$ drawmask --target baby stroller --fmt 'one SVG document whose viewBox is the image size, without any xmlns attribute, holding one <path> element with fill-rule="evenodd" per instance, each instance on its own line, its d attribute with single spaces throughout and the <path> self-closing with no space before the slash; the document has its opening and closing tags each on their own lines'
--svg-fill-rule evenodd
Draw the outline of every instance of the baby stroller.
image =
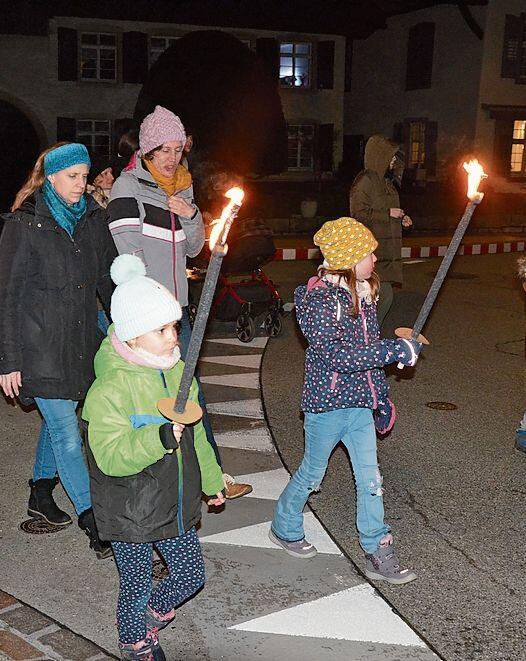
<svg viewBox="0 0 526 661">
<path fill-rule="evenodd" d="M 262 317 L 266 334 L 270 337 L 276 337 L 282 331 L 283 302 L 274 284 L 266 275 L 260 267 L 271 260 L 276 250 L 270 229 L 261 219 L 239 219 L 234 222 L 228 238 L 228 251 L 223 260 L 219 281 L 210 316 L 220 321 L 236 322 L 236 335 L 241 342 L 248 343 L 256 336 L 256 317 Z M 190 278 L 190 294 L 192 301 L 198 302 L 204 278 L 202 270 L 200 274 L 194 272 Z M 189 311 L 191 322 L 195 317 L 197 307 L 196 303 L 190 301 Z"/>
</svg>

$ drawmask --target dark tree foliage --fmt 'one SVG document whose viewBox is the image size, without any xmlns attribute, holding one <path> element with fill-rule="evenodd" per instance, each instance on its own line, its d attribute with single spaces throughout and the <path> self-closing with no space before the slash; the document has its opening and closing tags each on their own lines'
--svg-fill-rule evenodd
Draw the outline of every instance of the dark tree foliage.
<svg viewBox="0 0 526 661">
<path fill-rule="evenodd" d="M 141 120 L 158 104 L 166 107 L 178 115 L 194 138 L 194 151 L 192 155 L 192 167 L 205 163 L 214 165 L 213 169 L 245 175 L 249 174 L 266 175 L 283 171 L 287 164 L 287 141 L 286 126 L 278 90 L 278 80 L 271 77 L 258 57 L 236 38 L 221 31 L 207 30 L 192 32 L 178 40 L 162 55 L 152 68 L 138 98 L 135 113 L 136 119 Z"/>
</svg>

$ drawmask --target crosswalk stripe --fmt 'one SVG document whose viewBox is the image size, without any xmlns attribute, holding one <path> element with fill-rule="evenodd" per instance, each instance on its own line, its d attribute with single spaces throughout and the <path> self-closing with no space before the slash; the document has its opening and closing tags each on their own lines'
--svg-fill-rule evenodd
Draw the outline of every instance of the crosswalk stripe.
<svg viewBox="0 0 526 661">
<path fill-rule="evenodd" d="M 206 342 L 216 343 L 236 346 L 247 347 L 253 347 L 264 348 L 268 341 L 269 337 L 256 337 L 249 343 L 244 343 L 236 338 L 217 338 L 215 339 L 211 338 L 206 340 Z"/>
<path fill-rule="evenodd" d="M 233 387 L 254 389 L 259 390 L 259 372 L 252 372 L 254 373 L 231 374 L 221 375 L 201 376 L 200 379 L 202 383 L 208 384 L 229 386 Z"/>
<path fill-rule="evenodd" d="M 237 355 L 215 356 L 207 356 L 200 358 L 199 362 L 203 362 L 240 367 L 244 367 L 257 369 L 260 367 L 262 354 L 250 354 L 246 355 Z"/>
<path fill-rule="evenodd" d="M 263 452 L 271 452 L 274 448 L 270 434 L 266 427 L 260 427 L 253 429 L 248 429 L 225 432 L 219 432 L 214 434 L 215 439 L 218 446 Z"/>
<path fill-rule="evenodd" d="M 263 410 L 261 401 L 258 397 L 257 399 L 249 399 L 233 401 L 219 402 L 207 404 L 207 409 L 209 413 L 221 415 L 226 415 L 256 419 L 260 420 L 264 420 Z"/>
</svg>

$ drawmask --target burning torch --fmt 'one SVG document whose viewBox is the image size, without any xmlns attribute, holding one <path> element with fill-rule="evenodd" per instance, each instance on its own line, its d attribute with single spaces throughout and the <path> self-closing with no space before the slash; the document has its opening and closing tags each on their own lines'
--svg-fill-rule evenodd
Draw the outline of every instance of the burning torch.
<svg viewBox="0 0 526 661">
<path fill-rule="evenodd" d="M 484 193 L 477 191 L 481 181 L 487 177 L 482 166 L 476 159 L 462 165 L 468 174 L 468 188 L 467 193 L 468 201 L 463 215 L 457 227 L 425 299 L 418 316 L 412 329 L 403 327 L 395 330 L 395 334 L 402 338 L 416 340 L 424 344 L 430 344 L 421 333 L 452 262 L 474 212 L 484 197 Z M 400 362 L 397 367 L 401 369 L 405 366 Z"/>
<path fill-rule="evenodd" d="M 231 200 L 223 210 L 220 218 L 213 225 L 209 243 L 211 255 L 193 327 L 177 398 L 164 398 L 158 401 L 157 406 L 162 415 L 169 419 L 182 424 L 192 424 L 198 421 L 202 416 L 202 408 L 196 403 L 188 400 L 191 385 L 198 359 L 223 259 L 228 249 L 226 242 L 231 225 L 237 216 L 244 197 L 244 190 L 235 187 L 227 191 L 225 195 Z"/>
</svg>

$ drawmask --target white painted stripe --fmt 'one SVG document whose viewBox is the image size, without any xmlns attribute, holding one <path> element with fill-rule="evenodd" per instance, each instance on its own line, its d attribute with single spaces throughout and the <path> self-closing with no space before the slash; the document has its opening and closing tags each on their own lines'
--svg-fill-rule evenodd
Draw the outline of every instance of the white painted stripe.
<svg viewBox="0 0 526 661">
<path fill-rule="evenodd" d="M 525 242 L 521 241 L 520 240 L 517 244 L 517 251 L 524 251 L 525 246 Z"/>
<path fill-rule="evenodd" d="M 438 251 L 438 256 L 444 256 L 447 250 L 447 247 L 449 246 L 439 246 Z"/>
<path fill-rule="evenodd" d="M 509 242 L 505 242 L 503 246 L 503 250 L 506 254 L 507 253 L 511 252 L 511 243 Z"/>
<path fill-rule="evenodd" d="M 365 642 L 381 644 L 420 647 L 426 647 L 425 643 L 416 634 L 368 584 L 362 584 L 345 590 L 230 627 L 230 629 L 263 633 Z M 378 658 L 378 652 L 371 655 Z"/>
<path fill-rule="evenodd" d="M 481 252 L 481 244 L 476 244 L 472 246 L 472 254 L 475 255 L 480 254 Z"/>
<path fill-rule="evenodd" d="M 235 338 L 227 338 L 207 339 L 206 341 L 220 344 L 224 344 L 236 346 L 241 347 L 251 347 L 264 348 L 268 341 L 269 337 L 256 337 L 249 343 L 242 343 L 239 339 Z"/>
<path fill-rule="evenodd" d="M 207 384 L 220 385 L 243 388 L 249 388 L 259 390 L 259 375 L 258 371 L 253 373 L 237 374 L 224 375 L 206 376 L 200 376 L 200 382 Z"/>
<path fill-rule="evenodd" d="M 283 249 L 283 260 L 295 260 L 296 258 L 296 248 L 290 249 L 285 248 L 287 249 Z"/>
<path fill-rule="evenodd" d="M 414 258 L 416 259 L 409 259 L 405 261 L 404 262 L 405 265 L 409 265 L 414 264 L 421 263 L 425 261 L 424 259 L 418 259 Z"/>
<path fill-rule="evenodd" d="M 410 247 L 402 247 L 401 250 L 401 258 L 410 258 L 411 256 L 411 251 Z"/>
<path fill-rule="evenodd" d="M 293 310 L 295 306 L 296 305 L 292 302 L 288 302 L 283 305 L 283 309 L 285 312 L 289 312 Z"/>
<path fill-rule="evenodd" d="M 429 257 L 430 253 L 430 247 L 422 247 L 420 251 L 420 257 L 426 258 Z"/>
<path fill-rule="evenodd" d="M 228 365 L 258 369 L 261 363 L 262 353 L 256 354 L 237 355 L 217 356 L 208 356 L 200 358 L 199 362 L 203 362 L 217 364 Z"/>
<path fill-rule="evenodd" d="M 309 248 L 307 253 L 308 257 L 308 259 L 315 259 L 319 257 L 320 257 L 320 250 L 317 248 Z"/>
<path fill-rule="evenodd" d="M 245 399 L 245 400 L 211 403 L 207 403 L 207 409 L 209 413 L 220 415 L 228 415 L 238 417 L 242 417 L 260 420 L 264 419 L 262 404 L 260 399 Z"/>
<path fill-rule="evenodd" d="M 136 217 L 137 218 L 133 217 L 129 218 L 122 218 L 111 222 L 108 226 L 110 230 L 113 230 L 123 226 L 140 226 L 140 218 Z"/>
<path fill-rule="evenodd" d="M 160 227 L 143 222 L 142 230 L 142 234 L 151 238 L 155 238 L 167 241 L 172 242 L 172 230 Z M 181 229 L 174 232 L 175 243 L 181 242 L 185 240 L 186 238 L 184 231 Z"/>
<path fill-rule="evenodd" d="M 266 427 L 250 428 L 248 426 L 245 429 L 227 432 L 214 433 L 214 437 L 218 446 L 262 452 L 269 452 L 274 450 L 274 448 L 270 434 Z"/>
<path fill-rule="evenodd" d="M 497 250 L 497 244 L 494 243 L 490 243 L 488 247 L 488 254 L 496 254 Z"/>
<path fill-rule="evenodd" d="M 240 476 L 236 476 L 236 480 L 241 483 L 247 483 L 253 485 L 253 491 L 245 497 L 251 497 L 268 500 L 277 500 L 288 483 L 290 479 L 290 475 L 285 468 L 279 468 L 277 469 L 249 474 Z"/>
<path fill-rule="evenodd" d="M 271 521 L 218 533 L 201 538 L 201 543 L 214 543 L 241 546 L 274 549 L 279 551 L 279 547 L 272 543 L 268 537 Z M 339 548 L 334 544 L 318 521 L 311 512 L 307 512 L 304 516 L 304 526 L 306 539 L 311 543 L 314 544 L 320 553 L 336 555 L 341 555 Z M 283 550 L 284 559 L 288 557 Z"/>
</svg>

